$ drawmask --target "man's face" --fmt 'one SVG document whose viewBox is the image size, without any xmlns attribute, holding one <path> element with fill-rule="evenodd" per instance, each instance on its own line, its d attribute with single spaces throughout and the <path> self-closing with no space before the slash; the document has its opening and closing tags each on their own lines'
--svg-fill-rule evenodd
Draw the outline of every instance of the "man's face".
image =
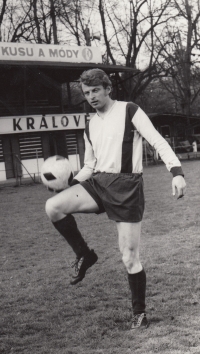
<svg viewBox="0 0 200 354">
<path fill-rule="evenodd" d="M 109 94 L 111 90 L 109 86 L 105 89 L 102 85 L 92 86 L 88 86 L 84 84 L 82 84 L 82 90 L 85 97 L 89 104 L 95 109 L 99 110 L 105 106 L 109 98 Z"/>
</svg>

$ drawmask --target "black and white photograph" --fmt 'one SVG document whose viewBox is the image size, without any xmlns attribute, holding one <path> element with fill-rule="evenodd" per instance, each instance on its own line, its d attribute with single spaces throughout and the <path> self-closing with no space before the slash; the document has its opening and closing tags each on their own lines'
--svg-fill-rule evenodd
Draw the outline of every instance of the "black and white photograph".
<svg viewBox="0 0 200 354">
<path fill-rule="evenodd" d="M 200 61 L 200 0 L 0 0 L 0 241 L 0 354 L 200 354 L 200 281 Z"/>
</svg>

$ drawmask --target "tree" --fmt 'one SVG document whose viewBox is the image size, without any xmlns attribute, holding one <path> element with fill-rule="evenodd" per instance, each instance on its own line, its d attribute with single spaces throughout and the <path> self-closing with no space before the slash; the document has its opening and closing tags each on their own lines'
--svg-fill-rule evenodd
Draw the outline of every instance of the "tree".
<svg viewBox="0 0 200 354">
<path fill-rule="evenodd" d="M 56 12 L 55 7 L 54 0 L 50 0 L 50 16 L 52 24 L 53 35 L 54 43 L 54 44 L 58 44 L 57 26 L 56 19 Z"/>
<path fill-rule="evenodd" d="M 125 94 L 125 98 L 129 100 L 136 100 L 147 87 L 154 79 L 165 75 L 165 72 L 158 65 L 162 53 L 156 51 L 159 34 L 165 24 L 169 21 L 172 16 L 170 10 L 170 6 L 171 0 L 161 0 L 160 2 L 147 0 L 135 0 L 119 2 L 113 0 L 108 3 L 102 0 L 99 0 L 99 12 L 100 12 L 104 38 L 106 47 L 106 62 L 115 64 L 120 62 L 133 69 L 133 75 L 125 74 L 121 81 Z M 144 60 L 144 66 L 141 65 L 141 60 Z M 140 72 L 136 69 L 141 69 Z M 123 8 L 123 17 L 122 15 Z"/>
<path fill-rule="evenodd" d="M 160 61 L 160 65 L 168 75 L 168 80 L 161 80 L 163 87 L 171 93 L 175 97 L 177 111 L 187 115 L 188 117 L 188 124 L 190 123 L 189 119 L 195 102 L 198 98 L 200 91 L 199 78 L 200 80 L 199 54 L 198 50 L 200 49 L 200 9 L 198 0 L 193 1 L 185 0 L 180 1 L 174 0 L 174 8 L 177 12 L 177 17 L 176 22 L 171 22 L 170 27 L 166 27 L 165 29 L 168 40 L 167 46 L 164 37 L 160 38 L 160 47 L 166 48 L 162 53 L 164 59 Z"/>
<path fill-rule="evenodd" d="M 40 24 L 40 23 L 37 12 L 37 4 L 38 0 L 33 0 L 33 10 L 34 18 L 37 34 L 37 43 L 42 43 L 41 33 Z"/>
<path fill-rule="evenodd" d="M 58 44 L 60 39 L 59 38 L 59 31 L 57 27 L 57 22 L 58 12 L 61 0 L 32 0 L 28 1 L 24 0 L 15 1 L 11 0 L 3 0 L 3 4 L 0 8 L 0 29 L 1 41 L 10 42 L 16 42 L 25 41 L 35 43 L 45 43 L 49 44 L 51 43 Z M 67 2 L 72 3 L 72 0 Z"/>
<path fill-rule="evenodd" d="M 137 99 L 137 103 L 146 111 L 144 112 L 153 113 L 171 113 L 175 112 L 175 104 L 176 104 L 173 96 L 168 90 L 164 90 L 162 84 L 159 79 L 155 79 L 155 80 L 151 82 L 148 86 L 141 94 Z"/>
<path fill-rule="evenodd" d="M 0 42 L 2 39 L 2 33 L 1 29 L 4 16 L 6 12 L 6 10 L 7 0 L 3 0 L 0 13 Z"/>
<path fill-rule="evenodd" d="M 3 0 L 0 10 L 0 27 L 1 41 L 26 41 L 34 43 L 81 45 L 100 45 L 91 39 L 92 33 L 100 30 L 102 34 L 101 46 L 102 50 L 103 62 L 111 65 L 122 64 L 132 69 L 132 73 L 128 74 L 118 75 L 118 81 L 121 85 L 121 92 L 123 92 L 123 99 L 137 101 L 145 92 L 150 84 L 159 79 L 163 86 L 176 101 L 176 108 L 189 115 L 192 106 L 199 95 L 199 58 L 194 49 L 200 50 L 199 37 L 200 30 L 199 25 L 199 0 L 108 0 L 21 0 L 17 1 L 9 0 Z"/>
<path fill-rule="evenodd" d="M 91 45 L 90 31 L 89 24 L 91 25 L 91 29 L 95 27 L 95 20 L 99 20 L 97 9 L 95 6 L 95 0 L 76 0 L 72 1 L 60 0 L 59 13 L 58 11 L 59 20 L 62 26 L 65 36 L 62 40 L 62 43 L 81 45 Z"/>
<path fill-rule="evenodd" d="M 28 14 L 30 10 L 30 4 L 27 8 L 26 14 L 25 12 L 24 14 L 23 7 L 23 3 L 22 1 L 17 3 L 10 0 L 3 0 L 2 7 L 1 6 L 0 25 L 0 40 L 3 41 L 14 42 L 19 41 L 19 38 L 22 39 L 28 40 L 28 37 L 26 37 L 27 24 L 28 18 Z"/>
</svg>

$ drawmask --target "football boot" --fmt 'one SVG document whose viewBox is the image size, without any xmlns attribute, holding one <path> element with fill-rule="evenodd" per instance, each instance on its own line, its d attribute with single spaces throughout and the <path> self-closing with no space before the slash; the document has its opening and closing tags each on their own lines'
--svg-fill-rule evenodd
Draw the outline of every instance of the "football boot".
<svg viewBox="0 0 200 354">
<path fill-rule="evenodd" d="M 139 314 L 135 314 L 133 317 L 131 326 L 131 330 L 133 330 L 143 328 L 148 328 L 150 324 L 148 320 L 147 321 L 146 313 L 143 313 Z"/>
<path fill-rule="evenodd" d="M 97 262 L 98 258 L 98 257 L 94 251 L 95 250 L 89 250 L 85 255 L 81 257 L 77 257 L 75 261 L 72 265 L 71 267 L 73 268 L 74 266 L 75 270 L 75 274 L 72 278 L 70 282 L 71 285 L 74 285 L 81 281 L 85 276 L 86 272 L 88 269 L 89 268 Z"/>
</svg>

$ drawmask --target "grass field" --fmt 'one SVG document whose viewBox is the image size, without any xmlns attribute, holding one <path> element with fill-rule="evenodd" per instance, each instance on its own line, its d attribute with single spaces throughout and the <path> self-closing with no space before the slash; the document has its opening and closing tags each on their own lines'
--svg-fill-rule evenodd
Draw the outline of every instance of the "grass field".
<svg viewBox="0 0 200 354">
<path fill-rule="evenodd" d="M 16 353 L 25 354 L 157 354 L 174 354 L 200 353 L 199 279 L 200 267 L 200 237 L 199 233 L 200 219 L 200 161 L 182 162 L 187 182 L 187 193 L 183 200 L 172 197 L 171 186 L 171 176 L 163 165 L 146 167 L 144 171 L 146 202 L 146 208 L 143 225 L 141 244 L 141 259 L 147 274 L 147 312 L 152 325 L 146 330 L 133 332 L 129 331 L 131 316 L 131 296 L 128 286 L 126 273 L 119 252 L 115 224 L 107 219 L 106 215 L 88 215 L 80 214 L 76 216 L 78 224 L 90 246 L 95 249 L 99 257 L 98 263 L 88 271 L 86 278 L 78 285 L 73 287 L 69 285 L 71 270 L 70 263 L 74 260 L 74 256 L 64 240 L 53 228 L 44 211 L 45 200 L 51 195 L 42 185 L 28 185 L 20 187 L 5 187 L 0 189 L 1 197 L 0 203 L 1 223 L 0 227 L 1 239 L 1 292 L 0 296 L 1 312 L 1 333 L 0 354 Z"/>
</svg>

